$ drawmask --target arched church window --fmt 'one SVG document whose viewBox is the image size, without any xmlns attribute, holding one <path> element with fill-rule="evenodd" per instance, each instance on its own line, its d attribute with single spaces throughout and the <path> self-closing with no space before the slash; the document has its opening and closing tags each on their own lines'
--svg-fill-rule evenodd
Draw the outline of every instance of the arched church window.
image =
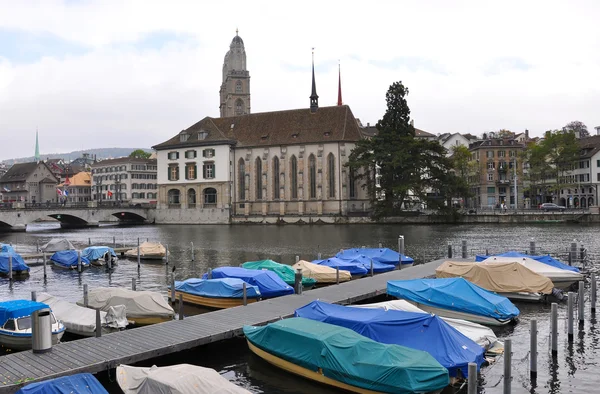
<svg viewBox="0 0 600 394">
<path fill-rule="evenodd" d="M 313 199 L 317 197 L 316 188 L 316 161 L 315 157 L 312 153 L 309 157 L 309 193 L 310 198 L 314 198 Z"/>
<path fill-rule="evenodd" d="M 328 177 L 329 185 L 329 197 L 331 198 L 335 198 L 336 191 L 335 188 L 335 158 L 333 154 L 334 153 L 329 153 L 328 158 L 328 173 L 329 179 Z"/>
<path fill-rule="evenodd" d="M 235 90 L 236 93 L 242 93 L 242 83 L 239 79 L 236 83 Z"/>
<path fill-rule="evenodd" d="M 256 200 L 262 200 L 262 186 L 263 188 L 262 179 L 262 161 L 259 156 L 258 158 L 257 156 L 255 163 L 255 170 L 256 180 L 255 178 L 256 188 L 255 192 L 256 196 Z"/>
<path fill-rule="evenodd" d="M 244 113 L 243 110 L 243 101 L 241 100 L 237 100 L 236 103 L 235 108 L 236 106 L 235 114 L 237 115 L 241 115 Z"/>
<path fill-rule="evenodd" d="M 280 173 L 279 159 L 276 155 L 273 159 L 273 199 L 280 199 L 280 180 L 279 175 L 280 177 L 279 171 Z"/>
<path fill-rule="evenodd" d="M 291 158 L 290 161 L 290 178 L 291 194 L 291 198 L 293 199 L 297 199 L 298 197 L 298 187 L 297 166 L 297 160 L 294 154 Z"/>
</svg>

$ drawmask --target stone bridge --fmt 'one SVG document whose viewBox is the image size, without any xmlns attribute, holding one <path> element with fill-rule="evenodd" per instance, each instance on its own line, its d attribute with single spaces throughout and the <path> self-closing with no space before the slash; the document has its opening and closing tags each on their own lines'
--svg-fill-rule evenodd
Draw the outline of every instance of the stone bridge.
<svg viewBox="0 0 600 394">
<path fill-rule="evenodd" d="M 30 207 L 24 208 L 16 208 L 0 209 L 0 232 L 21 231 L 26 231 L 27 225 L 31 223 L 47 220 L 50 218 L 59 221 L 62 228 L 78 228 L 99 226 L 100 222 L 108 222 L 126 224 L 139 224 L 154 223 L 155 219 L 155 209 L 146 207 L 129 207 L 111 206 L 89 207 L 64 207 L 60 206 L 48 207 L 41 206 L 34 208 Z"/>
</svg>

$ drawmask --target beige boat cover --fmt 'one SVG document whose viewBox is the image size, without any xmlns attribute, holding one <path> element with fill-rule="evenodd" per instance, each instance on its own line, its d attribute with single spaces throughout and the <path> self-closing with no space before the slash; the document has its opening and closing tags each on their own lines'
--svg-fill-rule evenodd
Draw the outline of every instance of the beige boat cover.
<svg viewBox="0 0 600 394">
<path fill-rule="evenodd" d="M 549 278 L 554 281 L 567 281 L 572 280 L 573 282 L 583 280 L 584 276 L 580 273 L 575 272 L 548 265 L 528 257 L 514 257 L 492 256 L 482 261 L 485 263 L 496 263 L 517 262 L 532 271 L 536 273 Z"/>
<path fill-rule="evenodd" d="M 172 366 L 144 368 L 125 365 L 118 366 L 116 370 L 117 382 L 125 394 L 251 394 L 251 392 L 230 382 L 213 369 L 187 364 L 180 364 Z"/>
<path fill-rule="evenodd" d="M 166 257 L 166 248 L 160 243 L 144 242 L 139 246 L 140 250 L 140 255 L 143 259 L 143 257 Z M 125 252 L 125 256 L 130 257 L 137 257 L 137 247 L 129 250 Z"/>
<path fill-rule="evenodd" d="M 520 292 L 550 294 L 554 286 L 550 279 L 534 272 L 523 265 L 516 262 L 495 263 L 475 262 L 460 262 L 446 261 L 436 269 L 436 277 L 443 278 L 462 277 L 483 288 L 492 291 L 502 293 L 513 293 Z"/>
<path fill-rule="evenodd" d="M 319 283 L 336 283 L 336 269 L 326 266 L 315 264 L 304 260 L 300 260 L 295 264 L 293 266 L 294 270 L 301 269 L 304 277 L 315 279 Z M 348 281 L 351 279 L 351 275 L 349 271 L 339 270 L 339 282 Z"/>
<path fill-rule="evenodd" d="M 53 238 L 48 242 L 39 248 L 43 252 L 52 253 L 65 250 L 75 250 L 75 248 L 70 241 L 65 238 Z"/>
<path fill-rule="evenodd" d="M 135 291 L 123 288 L 105 288 L 101 287 L 94 289 L 88 293 L 88 307 L 94 309 L 98 308 L 103 311 L 108 311 L 110 307 L 121 305 L 125 305 L 127 319 L 134 320 L 138 317 L 150 317 L 154 316 L 164 318 L 174 318 L 174 312 L 173 308 L 168 304 L 160 293 L 151 291 Z M 83 306 L 83 298 L 76 302 L 78 306 Z"/>
</svg>

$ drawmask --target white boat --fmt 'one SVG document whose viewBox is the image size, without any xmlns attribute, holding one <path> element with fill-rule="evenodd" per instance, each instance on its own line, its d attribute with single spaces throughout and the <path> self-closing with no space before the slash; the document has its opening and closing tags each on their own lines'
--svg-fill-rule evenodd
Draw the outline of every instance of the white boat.
<svg viewBox="0 0 600 394">
<path fill-rule="evenodd" d="M 32 348 L 32 327 L 31 314 L 41 309 L 51 309 L 48 305 L 40 302 L 25 300 L 13 300 L 9 301 L 0 302 L 0 345 L 13 350 L 26 350 Z M 52 345 L 58 344 L 65 331 L 65 327 L 54 315 L 51 310 L 50 315 L 52 331 Z"/>
<path fill-rule="evenodd" d="M 149 368 L 120 365 L 116 368 L 116 378 L 119 386 L 125 394 L 153 394 L 157 393 L 164 394 L 251 394 L 249 391 L 230 382 L 213 369 L 187 364 L 179 364 L 171 366 L 161 367 L 153 366 Z"/>
<path fill-rule="evenodd" d="M 95 310 L 83 307 L 51 295 L 47 293 L 37 293 L 37 300 L 49 305 L 57 319 L 63 323 L 67 332 L 81 336 L 95 336 L 96 328 L 96 314 Z M 108 312 L 100 311 L 101 322 L 102 326 L 102 334 L 106 334 L 124 329 L 128 323 L 126 316 L 125 306 L 118 305 L 113 307 L 109 307 Z"/>
<path fill-rule="evenodd" d="M 161 260 L 166 257 L 167 252 L 165 247 L 160 243 L 144 242 L 139 246 L 140 254 L 140 259 L 149 260 Z M 137 258 L 138 252 L 138 246 L 125 252 L 125 256 L 129 258 Z"/>
</svg>

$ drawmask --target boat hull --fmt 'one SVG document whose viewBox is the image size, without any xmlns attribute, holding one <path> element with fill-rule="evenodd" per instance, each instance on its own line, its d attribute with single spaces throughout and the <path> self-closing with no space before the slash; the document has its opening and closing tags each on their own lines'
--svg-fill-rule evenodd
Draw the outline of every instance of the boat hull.
<svg viewBox="0 0 600 394">
<path fill-rule="evenodd" d="M 13 279 L 25 279 L 29 277 L 30 276 L 29 271 L 13 271 L 12 275 Z M 9 277 L 8 273 L 6 273 L 2 272 L 1 274 L 0 272 L 0 277 L 8 278 Z"/>
<path fill-rule="evenodd" d="M 163 260 L 165 257 L 165 255 L 140 255 L 140 259 L 143 260 Z M 135 255 L 125 254 L 126 257 L 132 259 L 137 259 L 137 255 Z"/>
<path fill-rule="evenodd" d="M 12 335 L 8 335 L 1 331 L 0 332 L 0 344 L 5 347 L 14 350 L 27 350 L 32 348 L 32 334 L 25 335 L 25 334 Z M 64 334 L 65 330 L 63 329 L 62 331 L 52 332 L 52 345 L 57 345 Z"/>
<path fill-rule="evenodd" d="M 490 317 L 463 312 L 440 308 L 418 303 L 410 302 L 415 306 L 427 312 L 435 314 L 442 317 L 445 317 L 465 320 L 480 324 L 494 326 L 503 326 L 510 323 L 513 319 L 505 320 L 500 320 Z"/>
<path fill-rule="evenodd" d="M 514 292 L 510 293 L 496 293 L 506 297 L 511 300 L 529 302 L 541 302 L 545 300 L 545 296 L 543 294 L 539 293 Z"/>
<path fill-rule="evenodd" d="M 58 264 L 54 262 L 53 261 L 53 266 L 56 268 L 66 270 L 77 270 L 78 268 L 78 266 L 77 265 L 71 266 L 66 266 Z M 83 264 L 81 265 L 82 269 L 87 268 L 90 266 L 87 264 Z"/>
<path fill-rule="evenodd" d="M 133 316 L 127 315 L 127 319 L 137 326 L 142 326 L 155 324 L 169 321 L 173 320 L 173 316 Z"/>
<path fill-rule="evenodd" d="M 226 298 L 206 297 L 195 295 L 188 293 L 184 292 L 176 291 L 174 296 L 178 299 L 181 294 L 183 302 L 216 309 L 224 309 L 243 305 L 243 299 L 239 298 Z M 257 298 L 247 298 L 247 304 L 257 302 Z"/>
</svg>

